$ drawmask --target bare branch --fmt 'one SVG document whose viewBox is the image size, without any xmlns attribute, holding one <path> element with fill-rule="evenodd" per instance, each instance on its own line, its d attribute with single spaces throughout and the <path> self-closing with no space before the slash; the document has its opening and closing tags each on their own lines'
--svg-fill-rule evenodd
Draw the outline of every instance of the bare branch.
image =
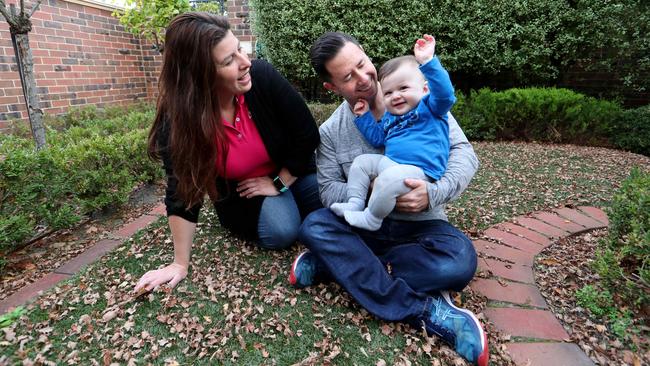
<svg viewBox="0 0 650 366">
<path fill-rule="evenodd" d="M 20 15 L 23 16 L 24 16 L 24 0 L 20 0 Z"/>
<path fill-rule="evenodd" d="M 36 4 L 34 6 L 30 12 L 28 17 L 31 18 L 33 14 L 37 11 L 42 2 L 42 0 L 38 0 Z"/>
<path fill-rule="evenodd" d="M 9 13 L 6 5 L 4 0 L 0 0 L 0 14 L 4 15 L 3 16 L 10 25 L 14 25 L 15 21 L 14 20 Z"/>
</svg>

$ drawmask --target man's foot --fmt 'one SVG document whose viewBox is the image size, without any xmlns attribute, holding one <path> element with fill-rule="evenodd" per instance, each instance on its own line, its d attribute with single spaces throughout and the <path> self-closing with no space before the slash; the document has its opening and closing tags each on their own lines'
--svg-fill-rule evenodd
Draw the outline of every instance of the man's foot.
<svg viewBox="0 0 650 366">
<path fill-rule="evenodd" d="M 382 224 L 383 219 L 378 218 L 373 215 L 367 209 L 363 211 L 345 211 L 344 214 L 345 220 L 352 226 L 370 231 L 374 231 L 379 230 Z"/>
<path fill-rule="evenodd" d="M 469 310 L 456 307 L 451 300 L 448 292 L 444 291 L 440 296 L 433 297 L 433 305 L 429 319 L 424 319 L 425 330 L 430 335 L 435 334 L 442 338 L 445 342 L 453 346 L 457 352 L 466 359 L 474 364 L 481 366 L 486 366 L 488 362 L 489 356 L 487 337 L 479 321 L 473 313 Z"/>
<path fill-rule="evenodd" d="M 357 203 L 352 200 L 348 202 L 335 203 L 330 206 L 330 208 L 338 217 L 343 217 L 345 211 L 362 211 L 364 208 L 364 202 Z"/>
<path fill-rule="evenodd" d="M 315 281 L 316 271 L 316 260 L 313 254 L 309 250 L 305 250 L 296 257 L 292 265 L 288 279 L 290 284 L 296 288 L 302 288 L 313 285 Z"/>
</svg>

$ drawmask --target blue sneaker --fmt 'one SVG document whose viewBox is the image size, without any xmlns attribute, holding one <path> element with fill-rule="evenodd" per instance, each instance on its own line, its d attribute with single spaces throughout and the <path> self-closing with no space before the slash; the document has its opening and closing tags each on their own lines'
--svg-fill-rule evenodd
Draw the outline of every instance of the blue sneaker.
<svg viewBox="0 0 650 366">
<path fill-rule="evenodd" d="M 430 335 L 435 334 L 454 347 L 457 353 L 474 364 L 481 366 L 487 366 L 489 358 L 489 354 L 487 340 L 487 336 L 482 327 L 479 321 L 471 311 L 456 307 L 451 300 L 448 292 L 444 291 L 438 296 L 433 298 L 433 304 L 430 317 L 424 320 L 426 332 Z"/>
<path fill-rule="evenodd" d="M 296 257 L 292 265 L 289 276 L 289 283 L 296 288 L 302 288 L 313 285 L 315 281 L 316 270 L 316 261 L 314 255 L 309 250 L 305 250 Z"/>
</svg>

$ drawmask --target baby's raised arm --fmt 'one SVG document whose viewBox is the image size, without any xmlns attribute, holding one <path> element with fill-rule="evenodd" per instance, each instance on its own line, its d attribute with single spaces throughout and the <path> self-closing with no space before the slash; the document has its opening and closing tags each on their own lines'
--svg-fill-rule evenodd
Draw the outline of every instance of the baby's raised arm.
<svg viewBox="0 0 650 366">
<path fill-rule="evenodd" d="M 415 43 L 414 48 L 414 55 L 417 61 L 420 65 L 424 64 L 432 59 L 435 53 L 436 42 L 434 37 L 425 33 L 422 38 L 418 39 Z"/>
</svg>

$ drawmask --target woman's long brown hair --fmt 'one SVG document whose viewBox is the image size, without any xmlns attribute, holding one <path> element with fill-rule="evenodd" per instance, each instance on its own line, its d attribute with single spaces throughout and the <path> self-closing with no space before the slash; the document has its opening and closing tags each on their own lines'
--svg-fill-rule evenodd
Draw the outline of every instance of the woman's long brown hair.
<svg viewBox="0 0 650 366">
<path fill-rule="evenodd" d="M 167 27 L 162 69 L 159 80 L 159 94 L 157 102 L 157 112 L 154 123 L 149 134 L 148 147 L 149 156 L 154 159 L 160 159 L 162 149 L 166 149 L 171 159 L 175 176 L 178 180 L 176 191 L 177 198 L 183 201 L 188 208 L 201 201 L 207 192 L 214 201 L 217 197 L 215 182 L 216 176 L 224 176 L 227 151 L 226 137 L 219 110 L 218 92 L 219 86 L 216 81 L 216 69 L 212 53 L 214 48 L 226 35 L 230 27 L 226 18 L 208 13 L 190 12 L 176 16 Z M 164 127 L 169 129 L 169 141 L 158 141 Z"/>
</svg>

